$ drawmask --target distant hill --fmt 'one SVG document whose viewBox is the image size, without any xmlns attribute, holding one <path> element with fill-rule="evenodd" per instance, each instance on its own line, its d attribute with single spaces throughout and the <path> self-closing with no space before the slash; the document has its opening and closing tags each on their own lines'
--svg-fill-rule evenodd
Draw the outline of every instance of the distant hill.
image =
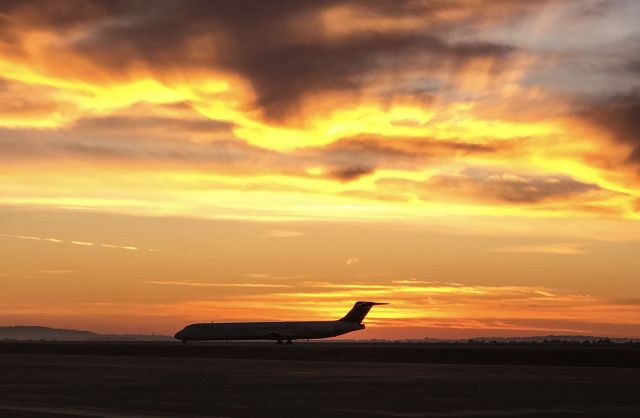
<svg viewBox="0 0 640 418">
<path fill-rule="evenodd" d="M 48 340 L 71 341 L 164 341 L 173 340 L 174 337 L 158 335 L 129 335 L 107 334 L 100 334 L 89 331 L 66 329 L 60 329 L 38 326 L 8 326 L 4 327 L 0 327 L 0 340 Z"/>
</svg>

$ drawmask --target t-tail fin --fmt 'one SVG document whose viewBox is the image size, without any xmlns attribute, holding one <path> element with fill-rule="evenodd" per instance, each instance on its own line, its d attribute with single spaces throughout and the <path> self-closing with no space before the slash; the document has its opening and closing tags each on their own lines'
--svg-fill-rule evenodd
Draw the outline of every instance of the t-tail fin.
<svg viewBox="0 0 640 418">
<path fill-rule="evenodd" d="M 370 310 L 372 306 L 377 305 L 384 305 L 388 303 L 369 302 L 363 301 L 357 301 L 353 307 L 340 321 L 354 323 L 361 323 Z"/>
</svg>

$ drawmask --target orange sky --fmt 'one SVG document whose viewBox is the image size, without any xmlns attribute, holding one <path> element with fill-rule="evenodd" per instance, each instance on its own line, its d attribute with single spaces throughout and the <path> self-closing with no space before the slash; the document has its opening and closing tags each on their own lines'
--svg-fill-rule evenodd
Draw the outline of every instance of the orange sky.
<svg viewBox="0 0 640 418">
<path fill-rule="evenodd" d="M 172 333 L 188 322 L 209 320 L 332 319 L 341 316 L 357 299 L 392 303 L 373 310 L 361 338 L 466 337 L 484 335 L 582 334 L 640 337 L 640 122 L 640 9 L 633 1 L 561 0 L 330 1 L 71 1 L 2 1 L 0 16 L 0 325 L 33 324 L 122 333 Z"/>
</svg>

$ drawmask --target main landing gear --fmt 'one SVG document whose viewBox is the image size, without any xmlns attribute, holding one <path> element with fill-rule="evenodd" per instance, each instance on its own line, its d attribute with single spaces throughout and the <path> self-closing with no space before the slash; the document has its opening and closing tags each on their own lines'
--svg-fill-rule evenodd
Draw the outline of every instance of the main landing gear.
<svg viewBox="0 0 640 418">
<path fill-rule="evenodd" d="M 290 339 L 285 341 L 287 345 L 292 345 L 292 340 Z M 277 344 L 280 345 L 284 344 L 283 343 L 283 340 L 279 340 L 281 339 L 277 340 Z"/>
</svg>

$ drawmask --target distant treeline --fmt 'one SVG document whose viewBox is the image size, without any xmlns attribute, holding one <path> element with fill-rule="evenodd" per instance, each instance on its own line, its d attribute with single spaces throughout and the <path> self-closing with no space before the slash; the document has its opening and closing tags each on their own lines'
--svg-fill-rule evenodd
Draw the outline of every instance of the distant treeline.
<svg viewBox="0 0 640 418">
<path fill-rule="evenodd" d="M 607 338 L 599 338 L 597 339 L 574 340 L 556 339 L 544 339 L 540 341 L 533 340 L 533 341 L 526 340 L 522 341 L 515 340 L 490 340 L 482 339 L 478 340 L 474 339 L 470 339 L 465 341 L 457 341 L 458 343 L 477 344 L 494 344 L 511 345 L 534 344 L 563 344 L 586 345 L 603 345 L 626 344 L 640 344 L 640 341 L 629 340 L 617 341 Z"/>
<path fill-rule="evenodd" d="M 504 337 L 478 337 L 467 339 L 439 339 L 435 338 L 413 339 L 391 340 L 378 339 L 358 340 L 340 340 L 343 342 L 355 342 L 392 343 L 452 344 L 487 345 L 511 345 L 542 344 L 560 344 L 583 345 L 609 345 L 632 344 L 640 344 L 640 339 L 634 338 L 620 338 L 585 336 L 534 336 L 532 337 L 516 337 L 512 338 Z"/>
</svg>

